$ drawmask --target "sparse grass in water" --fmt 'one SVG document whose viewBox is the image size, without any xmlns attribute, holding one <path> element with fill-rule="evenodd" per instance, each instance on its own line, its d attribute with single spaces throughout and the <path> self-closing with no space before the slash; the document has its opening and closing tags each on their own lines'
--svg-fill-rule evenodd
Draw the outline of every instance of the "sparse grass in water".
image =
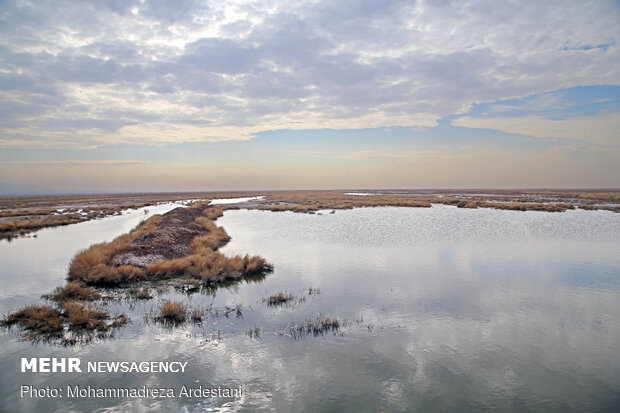
<svg viewBox="0 0 620 413">
<path fill-rule="evenodd" d="M 312 296 L 315 296 L 320 294 L 320 288 L 318 288 L 310 287 L 308 290 L 308 294 Z"/>
<path fill-rule="evenodd" d="M 341 323 L 338 319 L 322 316 L 320 316 L 313 320 L 308 319 L 302 323 L 290 326 L 284 331 L 279 333 L 282 335 L 286 335 L 296 340 L 311 334 L 314 336 L 323 336 L 327 333 L 339 331 Z"/>
<path fill-rule="evenodd" d="M 260 338 L 262 330 L 260 327 L 256 326 L 247 330 L 245 334 L 251 338 L 261 339 Z"/>
<path fill-rule="evenodd" d="M 243 316 L 242 312 L 242 308 L 241 304 L 239 304 L 234 307 L 225 306 L 224 311 L 224 315 L 228 318 L 230 314 L 234 312 L 237 318 L 241 318 Z"/>
<path fill-rule="evenodd" d="M 203 318 L 203 311 L 199 309 L 194 309 L 191 314 L 191 321 L 198 324 L 202 322 Z"/>
<path fill-rule="evenodd" d="M 280 292 L 273 295 L 269 296 L 267 300 L 267 304 L 270 306 L 276 306 L 281 305 L 290 301 L 294 298 L 292 294 L 287 294 L 283 292 Z"/>
</svg>

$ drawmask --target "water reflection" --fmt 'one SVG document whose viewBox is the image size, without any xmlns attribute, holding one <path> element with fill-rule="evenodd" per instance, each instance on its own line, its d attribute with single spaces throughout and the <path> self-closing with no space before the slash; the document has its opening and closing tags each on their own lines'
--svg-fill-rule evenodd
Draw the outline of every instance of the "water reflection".
<svg viewBox="0 0 620 413">
<path fill-rule="evenodd" d="M 184 411 L 224 410 L 333 411 L 407 411 L 530 410 L 553 411 L 615 410 L 620 404 L 620 359 L 615 348 L 620 340 L 620 316 L 616 310 L 620 297 L 620 215 L 602 211 L 568 211 L 564 213 L 523 212 L 436 207 L 430 208 L 368 208 L 313 215 L 259 211 L 229 211 L 218 221 L 233 238 L 223 250 L 226 254 L 260 254 L 275 265 L 274 273 L 257 282 L 242 283 L 215 290 L 204 287 L 192 292 L 171 288 L 153 289 L 151 300 L 111 300 L 106 307 L 111 312 L 129 312 L 133 324 L 117 332 L 116 340 L 97 342 L 85 347 L 55 349 L 45 345 L 34 347 L 17 342 L 11 334 L 0 337 L 0 400 L 5 400 L 8 411 L 86 410 L 104 407 L 131 411 L 153 409 Z M 86 360 L 163 360 L 188 362 L 188 371 L 181 375 L 21 375 L 24 383 L 41 385 L 88 384 L 99 386 L 149 384 L 170 387 L 193 384 L 245 388 L 240 399 L 102 400 L 67 399 L 62 401 L 19 399 L 13 380 L 19 358 L 33 355 L 78 356 Z M 50 274 L 36 269 L 42 267 L 62 275 L 67 263 L 44 251 L 47 243 L 40 243 L 42 253 L 30 259 L 34 246 L 10 251 L 22 257 L 12 268 L 15 284 L 30 277 L 44 285 Z M 145 317 L 167 300 L 183 301 L 190 309 L 209 309 L 201 323 L 189 323 L 170 329 Z M 320 317 L 339 320 L 338 330 L 293 340 L 278 333 Z M 294 306 L 268 306 L 264 299 L 281 291 L 305 298 Z M 17 286 L 1 297 L 2 308 L 25 301 Z M 241 306 L 241 317 L 215 311 Z M 82 238 L 81 229 L 69 234 L 71 238 Z M 54 242 L 68 242 L 64 232 Z M 320 294 L 309 295 L 310 289 L 320 288 Z"/>
<path fill-rule="evenodd" d="M 260 200 L 264 199 L 266 197 L 264 196 L 255 196 L 253 197 L 245 197 L 229 198 L 225 198 L 215 199 L 210 202 L 210 205 L 216 205 L 233 204 L 244 203 L 249 201 Z"/>
</svg>

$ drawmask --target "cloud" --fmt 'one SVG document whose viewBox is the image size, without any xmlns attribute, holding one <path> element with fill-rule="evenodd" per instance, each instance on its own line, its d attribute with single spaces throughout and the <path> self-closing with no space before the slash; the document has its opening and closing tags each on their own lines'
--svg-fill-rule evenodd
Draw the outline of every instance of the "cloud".
<svg viewBox="0 0 620 413">
<path fill-rule="evenodd" d="M 154 0 L 149 2 L 115 1 L 11 1 L 4 3 L 0 12 L 0 142 L 2 146 L 92 147 L 110 144 L 157 144 L 193 141 L 246 140 L 263 131 L 279 129 L 360 128 L 396 126 L 422 127 L 436 125 L 439 119 L 457 113 L 466 113 L 474 104 L 515 98 L 578 85 L 617 84 L 620 80 L 620 50 L 618 46 L 620 9 L 616 2 L 553 1 L 524 4 L 483 1 L 439 2 L 430 1 L 344 2 L 227 1 L 219 2 Z"/>
<path fill-rule="evenodd" d="M 584 116 L 565 119 L 550 119 L 539 116 L 511 117 L 501 118 L 475 118 L 467 116 L 461 117 L 452 121 L 452 125 L 472 128 L 491 129 L 542 138 L 563 138 L 581 140 L 596 144 L 620 145 L 620 113 L 598 116 Z"/>
</svg>

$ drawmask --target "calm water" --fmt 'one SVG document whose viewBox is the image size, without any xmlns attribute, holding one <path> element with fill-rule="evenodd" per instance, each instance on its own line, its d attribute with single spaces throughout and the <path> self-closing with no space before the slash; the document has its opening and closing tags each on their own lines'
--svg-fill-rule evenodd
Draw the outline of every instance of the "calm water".
<svg viewBox="0 0 620 413">
<path fill-rule="evenodd" d="M 20 342 L 13 332 L 0 336 L 0 400 L 6 411 L 149 411 L 155 409 L 185 412 L 220 411 L 572 411 L 617 411 L 620 407 L 620 253 L 620 215 L 602 211 L 573 211 L 554 213 L 459 209 L 446 206 L 427 208 L 368 208 L 313 215 L 240 210 L 227 212 L 218 221 L 234 239 L 222 250 L 228 254 L 249 253 L 262 255 L 276 266 L 274 272 L 261 282 L 244 283 L 224 289 L 187 295 L 169 288 L 148 302 L 110 302 L 109 311 L 129 313 L 133 324 L 117 333 L 116 339 L 70 348 Z M 0 292 L 0 307 L 4 312 L 18 305 L 38 302 L 38 296 L 63 283 L 68 262 L 77 249 L 127 231 L 141 219 L 140 213 L 39 232 L 39 237 L 0 243 L 3 288 Z M 74 384 L 109 387 L 243 386 L 243 398 L 178 398 L 170 400 L 134 399 L 19 399 L 20 384 L 61 387 Z M 19 374 L 19 357 L 74 356 L 86 361 L 105 360 L 188 361 L 188 370 L 183 374 Z M 143 316 L 170 297 L 182 301 L 192 308 L 213 308 L 202 324 L 169 329 L 149 321 Z M 290 327 L 321 315 L 339 319 L 342 327 L 336 334 L 290 339 Z M 297 303 L 274 309 L 262 300 L 280 290 L 294 295 Z M 216 314 L 220 310 L 241 304 L 242 316 Z M 259 339 L 245 333 L 256 326 L 261 331 Z"/>
</svg>

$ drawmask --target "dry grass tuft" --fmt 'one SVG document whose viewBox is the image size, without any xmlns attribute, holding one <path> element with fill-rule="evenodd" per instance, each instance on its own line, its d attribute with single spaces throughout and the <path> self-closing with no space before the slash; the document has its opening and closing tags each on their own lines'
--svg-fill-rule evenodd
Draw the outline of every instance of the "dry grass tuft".
<svg viewBox="0 0 620 413">
<path fill-rule="evenodd" d="M 57 287 L 52 294 L 46 294 L 41 297 L 52 301 L 63 302 L 75 300 L 92 301 L 101 299 L 101 294 L 95 290 L 86 286 L 80 282 L 70 282 L 63 286 Z"/>
<path fill-rule="evenodd" d="M 105 264 L 114 251 L 112 243 L 99 243 L 79 252 L 72 260 L 69 266 L 69 280 L 80 280 L 90 284 L 118 281 L 120 277 L 113 269 Z"/>
<path fill-rule="evenodd" d="M 123 265 L 121 266 L 115 267 L 116 272 L 119 274 L 122 279 L 129 280 L 139 279 L 144 278 L 144 271 L 138 267 L 133 265 Z"/>
<path fill-rule="evenodd" d="M 109 319 L 109 314 L 104 311 L 96 309 L 85 303 L 77 301 L 72 301 L 64 304 L 64 314 L 67 318 L 71 329 L 82 331 L 91 331 L 93 330 L 106 331 L 110 326 L 104 321 Z"/>
<path fill-rule="evenodd" d="M 126 325 L 129 320 L 124 314 L 116 317 L 109 323 L 110 317 L 108 313 L 81 301 L 69 301 L 63 303 L 63 306 L 58 309 L 48 305 L 36 306 L 32 305 L 23 307 L 9 314 L 0 321 L 0 327 L 9 328 L 16 326 L 20 327 L 22 339 L 35 342 L 41 341 L 59 343 L 65 345 L 73 345 L 77 343 L 87 343 L 95 337 L 105 338 L 112 333 L 109 331 Z"/>
<path fill-rule="evenodd" d="M 88 284 L 112 285 L 117 284 L 123 281 L 141 278 L 143 274 L 142 270 L 137 267 L 129 265 L 114 267 L 108 264 L 111 257 L 128 246 L 131 241 L 155 229 L 162 218 L 161 216 L 153 216 L 142 223 L 128 234 L 121 235 L 109 243 L 101 243 L 95 244 L 86 249 L 78 252 L 69 265 L 68 280 L 78 280 Z"/>
<path fill-rule="evenodd" d="M 164 260 L 156 262 L 152 264 L 146 269 L 146 273 L 155 278 L 162 279 L 171 278 L 183 275 L 185 271 L 191 264 L 191 260 L 188 258 L 177 258 L 179 259 Z"/>
<path fill-rule="evenodd" d="M 182 258 L 160 261 L 152 264 L 147 268 L 146 273 L 155 278 L 173 278 L 182 276 L 199 279 L 208 282 L 213 282 L 222 281 L 230 279 L 239 279 L 245 276 L 271 271 L 274 268 L 261 257 L 255 256 L 242 256 L 227 257 L 218 252 L 205 248 L 196 253 Z"/>
<path fill-rule="evenodd" d="M 181 303 L 173 301 L 165 301 L 161 307 L 158 315 L 156 319 L 163 322 L 174 324 L 180 324 L 185 322 L 187 317 L 187 310 L 185 306 Z"/>
<path fill-rule="evenodd" d="M 206 209 L 205 209 L 204 213 L 208 219 L 214 221 L 216 220 L 223 215 L 225 208 L 223 207 L 210 207 Z"/>
<path fill-rule="evenodd" d="M 62 337 L 64 329 L 60 311 L 50 306 L 46 305 L 39 306 L 33 305 L 28 305 L 9 314 L 0 321 L 0 326 L 9 328 L 16 325 L 29 332 L 28 338 L 35 340 L 42 339 L 57 338 Z"/>
<path fill-rule="evenodd" d="M 195 220 L 209 232 L 205 235 L 197 236 L 190 242 L 190 248 L 195 251 L 205 248 L 215 250 L 229 242 L 230 238 L 223 228 L 216 226 L 214 222 L 208 218 L 204 217 L 199 217 Z"/>
</svg>

